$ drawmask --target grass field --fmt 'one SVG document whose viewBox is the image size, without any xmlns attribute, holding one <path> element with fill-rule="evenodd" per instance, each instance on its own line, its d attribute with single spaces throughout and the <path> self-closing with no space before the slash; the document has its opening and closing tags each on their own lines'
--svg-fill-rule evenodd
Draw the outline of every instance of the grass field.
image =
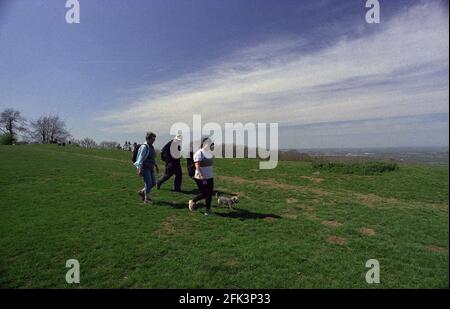
<svg viewBox="0 0 450 309">
<path fill-rule="evenodd" d="M 216 159 L 216 189 L 229 194 L 239 194 L 241 202 L 235 211 L 214 207 L 215 215 L 203 216 L 202 209 L 190 214 L 186 207 L 188 199 L 194 195 L 195 183 L 187 177 L 183 178 L 184 193 L 173 193 L 169 182 L 152 195 L 157 205 L 149 206 L 140 203 L 136 191 L 143 186 L 130 162 L 130 153 L 120 151 L 88 150 L 72 147 L 34 146 L 0 146 L 0 287 L 25 288 L 85 288 L 89 287 L 154 288 L 448 288 L 448 166 L 425 166 L 401 165 L 398 170 L 378 175 L 362 176 L 315 171 L 308 162 L 280 162 L 276 170 L 258 170 L 258 161 L 247 159 Z M 373 258 L 379 260 L 381 268 L 381 283 L 369 285 L 365 282 L 366 261 Z M 65 282 L 66 260 L 73 258 L 80 262 L 81 284 L 69 285 Z"/>
</svg>

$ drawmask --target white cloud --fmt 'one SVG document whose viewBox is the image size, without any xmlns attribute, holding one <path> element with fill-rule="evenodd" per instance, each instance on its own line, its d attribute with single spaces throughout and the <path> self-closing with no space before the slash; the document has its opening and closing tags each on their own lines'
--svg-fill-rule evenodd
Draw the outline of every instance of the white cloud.
<svg viewBox="0 0 450 309">
<path fill-rule="evenodd" d="M 200 113 L 204 121 L 227 122 L 278 122 L 282 124 L 299 124 L 366 119 L 377 117 L 397 117 L 430 113 L 448 113 L 448 92 L 449 44 L 448 11 L 435 1 L 412 7 L 388 21 L 384 21 L 370 34 L 353 38 L 346 38 L 327 48 L 306 54 L 304 47 L 309 43 L 301 38 L 288 37 L 281 40 L 272 40 L 253 47 L 239 50 L 211 68 L 183 76 L 177 79 L 147 87 L 141 98 L 122 109 L 107 112 L 96 119 L 106 122 L 103 130 L 107 132 L 140 133 L 149 129 L 159 132 L 168 132 L 171 124 L 180 121 L 191 123 L 193 114 Z"/>
</svg>

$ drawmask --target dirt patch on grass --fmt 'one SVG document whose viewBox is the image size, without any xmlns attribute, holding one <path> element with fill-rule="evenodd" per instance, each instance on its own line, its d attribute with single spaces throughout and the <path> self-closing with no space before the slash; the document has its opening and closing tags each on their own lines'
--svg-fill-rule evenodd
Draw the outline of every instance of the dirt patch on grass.
<svg viewBox="0 0 450 309">
<path fill-rule="evenodd" d="M 388 204 L 397 203 L 398 201 L 397 199 L 393 198 L 384 198 L 374 194 L 364 194 L 356 193 L 355 196 L 358 202 L 359 202 L 368 206 L 369 207 L 373 207 L 377 204 L 381 204 L 383 203 Z"/>
<path fill-rule="evenodd" d="M 288 198 L 287 200 L 286 198 L 286 203 L 291 204 L 296 203 L 299 201 L 297 199 L 293 198 Z"/>
<path fill-rule="evenodd" d="M 370 208 L 377 206 L 375 205 L 393 206 L 401 208 L 412 209 L 422 208 L 427 209 L 435 209 L 444 211 L 448 211 L 448 204 L 430 203 L 426 202 L 410 201 L 389 197 L 382 197 L 375 194 L 366 194 L 356 193 L 352 195 L 353 199 L 356 199 L 358 202 L 367 206 Z"/>
<path fill-rule="evenodd" d="M 271 217 L 265 217 L 263 220 L 267 222 L 273 222 L 277 221 L 277 218 Z"/>
<path fill-rule="evenodd" d="M 298 216 L 296 211 L 293 209 L 284 209 L 283 212 L 282 217 L 285 218 L 293 220 L 297 219 Z"/>
<path fill-rule="evenodd" d="M 254 184 L 269 187 L 275 189 L 292 191 L 299 192 L 311 192 L 317 195 L 327 195 L 329 193 L 319 188 L 311 188 L 302 186 L 286 184 L 279 183 L 271 179 L 259 179 L 253 180 L 245 179 L 241 177 L 233 176 L 222 176 L 224 175 L 216 177 L 221 180 L 235 183 L 240 184 Z"/>
<path fill-rule="evenodd" d="M 300 176 L 300 178 L 309 180 L 313 182 L 318 184 L 319 183 L 323 182 L 326 179 L 316 177 L 306 176 Z"/>
<path fill-rule="evenodd" d="M 432 251 L 432 252 L 439 253 L 448 254 L 448 248 L 446 248 L 434 245 L 430 245 L 429 247 L 428 245 L 428 249 Z"/>
<path fill-rule="evenodd" d="M 210 261 L 211 260 L 216 261 L 221 264 L 224 264 L 231 267 L 239 266 L 240 264 L 239 260 L 235 257 L 230 255 L 223 255 L 222 253 L 218 252 L 213 252 L 209 254 Z"/>
<path fill-rule="evenodd" d="M 327 242 L 330 243 L 334 244 L 343 245 L 347 244 L 347 240 L 344 238 L 336 236 L 330 236 L 327 238 Z"/>
<path fill-rule="evenodd" d="M 342 223 L 335 221 L 323 221 L 320 223 L 326 226 L 333 227 L 339 227 L 343 225 Z"/>
<path fill-rule="evenodd" d="M 298 210 L 303 212 L 311 214 L 316 210 L 314 206 L 305 204 L 297 204 L 293 207 Z"/>
<path fill-rule="evenodd" d="M 185 234 L 188 230 L 189 226 L 186 220 L 181 220 L 176 217 L 176 215 L 171 215 L 167 217 L 166 218 L 161 225 L 154 233 L 157 237 L 175 235 Z"/>
<path fill-rule="evenodd" d="M 375 234 L 375 230 L 370 228 L 364 227 L 361 228 L 357 230 L 362 234 L 366 235 L 367 236 L 374 236 Z"/>
<path fill-rule="evenodd" d="M 317 221 L 320 219 L 313 213 L 306 213 L 305 217 L 306 217 L 307 220 L 313 221 Z"/>
<path fill-rule="evenodd" d="M 312 212 L 316 210 L 314 206 L 309 205 L 309 206 L 306 207 L 306 210 L 310 212 Z"/>
<path fill-rule="evenodd" d="M 441 204 L 433 203 L 428 205 L 430 205 L 430 208 L 435 209 L 444 210 L 448 211 L 448 204 Z"/>
</svg>

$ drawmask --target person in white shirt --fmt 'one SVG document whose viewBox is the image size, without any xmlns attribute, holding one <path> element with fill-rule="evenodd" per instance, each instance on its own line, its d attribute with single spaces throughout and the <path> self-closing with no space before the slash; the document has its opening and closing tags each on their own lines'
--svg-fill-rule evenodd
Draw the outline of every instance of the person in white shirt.
<svg viewBox="0 0 450 309">
<path fill-rule="evenodd" d="M 190 200 L 188 206 L 190 211 L 194 211 L 196 208 L 196 203 L 200 200 L 205 199 L 206 209 L 205 215 L 211 214 L 211 203 L 213 194 L 214 184 L 213 162 L 214 158 L 214 144 L 210 138 L 204 138 L 201 144 L 201 148 L 194 154 L 193 158 L 195 166 L 195 172 L 194 179 L 200 191 L 200 192 L 194 199 Z"/>
</svg>

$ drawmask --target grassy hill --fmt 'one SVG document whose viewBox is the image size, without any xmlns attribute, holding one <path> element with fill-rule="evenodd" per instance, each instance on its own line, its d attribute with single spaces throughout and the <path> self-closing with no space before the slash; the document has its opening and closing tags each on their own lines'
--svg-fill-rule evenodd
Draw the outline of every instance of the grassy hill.
<svg viewBox="0 0 450 309">
<path fill-rule="evenodd" d="M 0 287 L 18 288 L 45 287 L 207 288 L 448 288 L 448 166 L 401 165 L 397 171 L 369 176 L 350 175 L 315 170 L 309 162 L 280 162 L 276 170 L 258 170 L 258 161 L 249 159 L 216 159 L 216 189 L 227 194 L 238 194 L 241 201 L 235 211 L 214 208 L 215 214 L 209 217 L 202 215 L 202 209 L 194 213 L 187 212 L 187 202 L 195 193 L 195 183 L 184 175 L 183 183 L 184 193 L 171 193 L 171 183 L 167 183 L 158 191 L 153 191 L 154 207 L 142 204 L 136 193 L 142 183 L 130 161 L 130 153 L 119 151 L 94 150 L 66 147 L 33 145 L 29 146 L 0 146 Z M 381 270 L 381 284 L 368 285 L 365 280 L 366 260 L 379 259 Z M 66 260 L 74 258 L 80 262 L 81 284 L 69 285 L 65 282 Z"/>
</svg>

